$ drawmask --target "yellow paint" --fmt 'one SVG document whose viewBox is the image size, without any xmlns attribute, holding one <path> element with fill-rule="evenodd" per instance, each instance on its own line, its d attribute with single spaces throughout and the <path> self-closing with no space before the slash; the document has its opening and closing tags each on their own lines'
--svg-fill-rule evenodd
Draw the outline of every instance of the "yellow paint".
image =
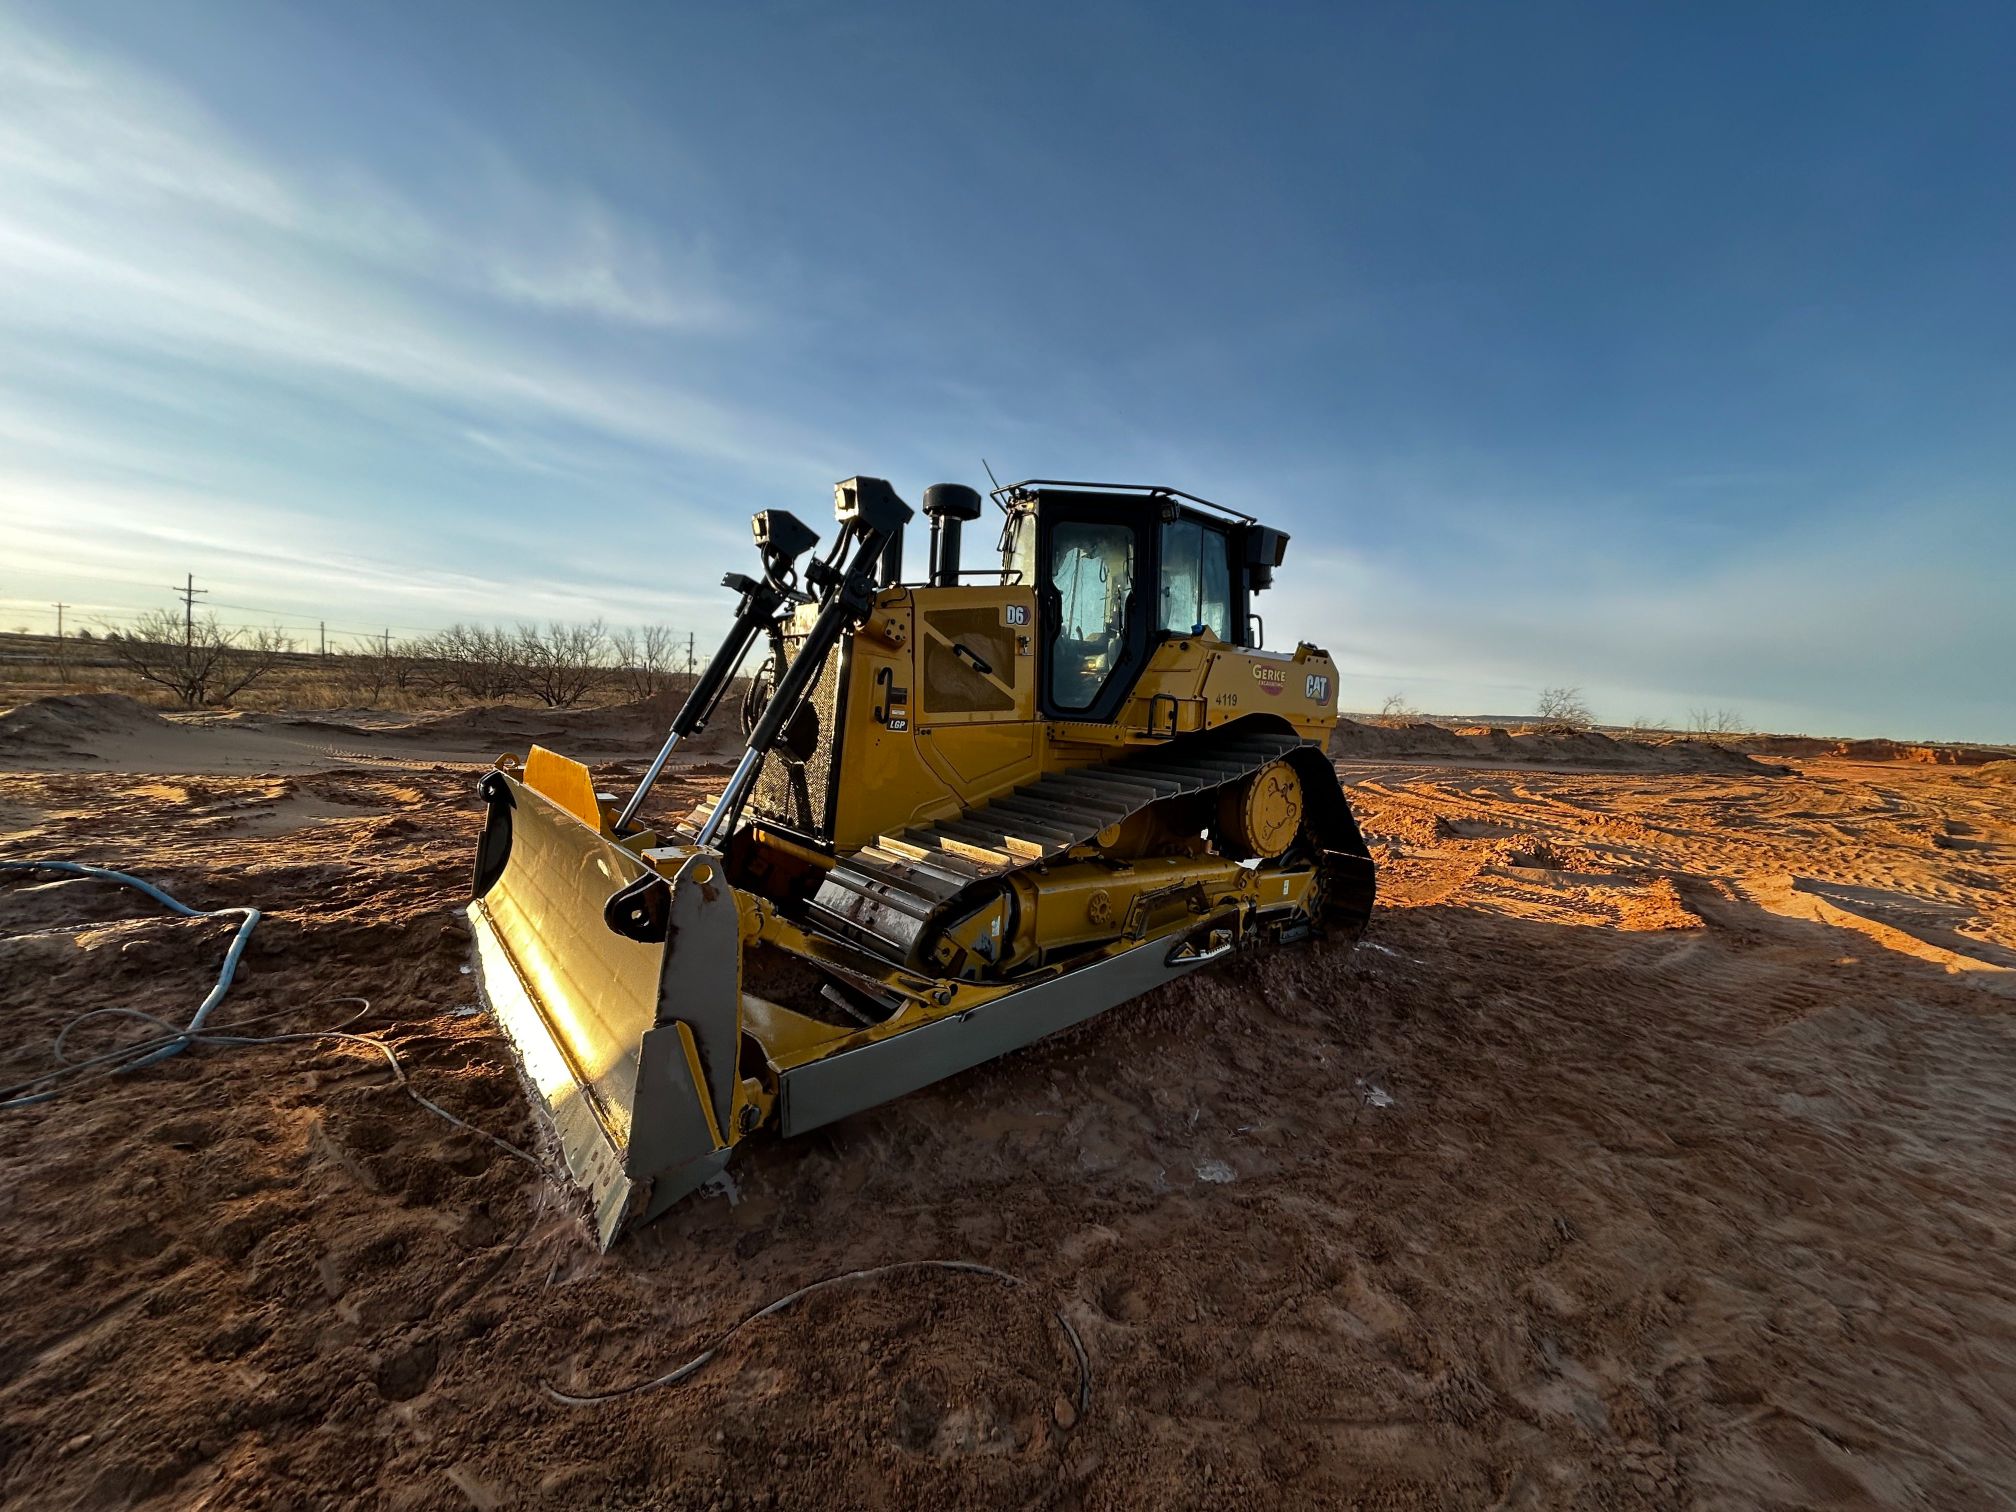
<svg viewBox="0 0 2016 1512">
<path fill-rule="evenodd" d="M 1291 764 L 1277 760 L 1224 793 L 1218 803 L 1218 822 L 1230 845 L 1243 855 L 1270 858 L 1283 854 L 1302 827 L 1305 808 L 1301 779 Z"/>
<path fill-rule="evenodd" d="M 585 765 L 535 744 L 531 748 L 525 763 L 522 782 L 600 833 L 605 827 L 592 776 Z"/>
<path fill-rule="evenodd" d="M 1328 653 L 1305 643 L 1286 653 L 1230 645 L 1208 632 L 1158 642 L 1111 723 L 1045 719 L 1038 684 L 1043 632 L 1035 588 L 1019 584 L 887 589 L 828 675 L 846 677 L 832 848 L 842 857 L 885 836 L 956 817 L 1044 775 L 1105 761 L 1185 735 L 1256 717 L 1312 740 L 1324 740 L 1336 722 L 1336 668 Z M 1012 985 L 919 974 L 803 928 L 780 914 L 773 898 L 735 890 L 745 948 L 781 950 L 900 998 L 905 1005 L 883 1023 L 857 1027 L 829 1024 L 747 992 L 739 993 L 745 1030 L 762 1046 L 770 1071 L 738 1083 L 729 1129 L 718 1128 L 691 1027 L 675 1025 L 717 1149 L 771 1114 L 777 1072 L 976 1008 L 1018 989 L 1140 946 L 1217 928 L 1240 940 L 1265 920 L 1315 908 L 1317 863 L 1241 865 L 1233 856 L 1207 853 L 1193 831 L 1169 835 L 1166 816 L 1144 815 L 1116 827 L 1103 858 L 1083 851 L 1008 878 L 1008 903 L 949 932 L 968 950 L 984 935 L 997 965 L 1019 971 Z M 541 941 L 516 962 L 558 1055 L 541 1079 L 570 1072 L 585 1084 L 633 1073 L 622 1061 L 654 1009 L 663 948 L 612 942 L 596 911 L 620 878 L 589 839 L 563 822 L 514 852 L 511 873 L 488 903 L 509 938 Z M 1290 768 L 1287 783 L 1249 782 L 1228 796 L 1219 831 L 1244 834 L 1254 854 L 1279 856 L 1297 828 L 1303 796 Z M 526 760 L 523 783 L 597 836 L 610 834 L 587 767 L 536 745 Z M 833 859 L 772 833 L 752 838 L 795 863 L 775 875 L 793 876 Z M 685 852 L 669 847 L 644 862 L 671 876 Z"/>
<path fill-rule="evenodd" d="M 708 1084 L 692 1030 L 687 1023 L 680 1021 L 675 1026 L 692 1080 L 698 1102 L 703 1112 L 713 1147 L 717 1151 L 726 1145 L 719 1128 L 708 1093 Z"/>
<path fill-rule="evenodd" d="M 834 817 L 834 847 L 842 855 L 908 828 L 944 821 L 1041 777 L 1158 744 L 1174 732 L 1193 733 L 1257 714 L 1311 739 L 1323 740 L 1336 723 L 1336 674 L 1329 654 L 1305 644 L 1288 654 L 1231 646 L 1209 634 L 1166 640 L 1154 648 L 1128 702 L 1111 724 L 1044 719 L 1038 702 L 1038 604 L 1032 587 L 1014 585 L 886 589 L 856 641 L 848 663 L 841 751 L 844 765 Z M 941 667 L 957 637 L 943 631 L 947 615 L 982 613 L 996 627 L 987 671 L 958 674 L 968 688 L 991 688 L 1008 707 L 979 709 L 945 706 L 926 677 L 935 654 Z"/>
</svg>

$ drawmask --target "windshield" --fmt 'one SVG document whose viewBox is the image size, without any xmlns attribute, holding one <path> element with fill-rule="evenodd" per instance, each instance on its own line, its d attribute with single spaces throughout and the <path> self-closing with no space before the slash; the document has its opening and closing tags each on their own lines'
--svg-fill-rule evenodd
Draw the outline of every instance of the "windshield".
<svg viewBox="0 0 2016 1512">
<path fill-rule="evenodd" d="M 1181 635 L 1193 635 L 1208 630 L 1220 639 L 1230 641 L 1231 599 L 1228 542 L 1224 533 L 1194 520 L 1180 518 L 1162 525 L 1160 545 L 1162 566 L 1159 629 Z"/>
</svg>

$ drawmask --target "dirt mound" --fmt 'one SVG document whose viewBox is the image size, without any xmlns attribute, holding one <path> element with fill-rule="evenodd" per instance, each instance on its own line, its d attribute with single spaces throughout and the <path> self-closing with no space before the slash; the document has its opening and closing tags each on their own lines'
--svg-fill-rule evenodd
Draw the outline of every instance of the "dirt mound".
<svg viewBox="0 0 2016 1512">
<path fill-rule="evenodd" d="M 1869 762 L 1901 762 L 1926 765 L 1955 766 L 1979 766 L 2012 758 L 2016 753 L 2009 748 L 1991 748 L 1960 745 L 1906 743 L 1888 739 L 1838 740 L 1814 737 L 1769 735 L 1745 737 L 1733 743 L 1743 750 L 1762 755 L 1840 759 Z"/>
<path fill-rule="evenodd" d="M 1468 739 L 1445 727 L 1429 723 L 1374 726 L 1340 718 L 1331 738 L 1329 749 L 1332 755 L 1361 758 L 1446 756 L 1451 759 L 1465 759 L 1474 756 L 1474 747 Z"/>
<path fill-rule="evenodd" d="M 2016 760 L 1998 760 L 1983 765 L 1976 774 L 1983 780 L 1998 783 L 2016 785 Z"/>
<path fill-rule="evenodd" d="M 572 711 L 578 720 L 577 729 L 586 736 L 615 740 L 642 739 L 655 748 L 664 738 L 684 701 L 684 695 L 660 695 L 595 709 Z M 679 750 L 687 756 L 717 755 L 740 751 L 746 742 L 740 718 L 741 697 L 738 684 L 723 697 L 708 728 L 682 743 Z"/>
<path fill-rule="evenodd" d="M 0 714 L 0 770 L 57 766 L 142 773 L 305 772 L 342 764 L 362 766 L 488 766 L 500 753 L 522 753 L 536 743 L 588 763 L 620 782 L 625 766 L 640 765 L 659 747 L 672 715 L 653 701 L 590 709 L 550 710 L 511 706 L 483 706 L 401 721 L 368 709 L 332 711 L 306 717 L 265 712 L 205 711 L 163 716 L 121 695 L 79 695 L 44 699 Z M 731 709 L 716 717 L 715 728 L 684 744 L 677 764 L 684 766 L 739 750 L 743 732 Z"/>
<path fill-rule="evenodd" d="M 386 729 L 389 735 L 432 742 L 500 744 L 500 749 L 515 742 L 557 743 L 565 740 L 572 727 L 566 714 L 557 711 L 528 709 L 510 706 L 479 706 L 443 714 L 430 715 Z"/>
<path fill-rule="evenodd" d="M 1806 758 L 1812 758 L 1835 754 L 1842 742 L 1807 736 L 1752 735 L 1733 738 L 1730 743 L 1735 747 L 1754 754 Z"/>
<path fill-rule="evenodd" d="M 1504 728 L 1479 726 L 1453 729 L 1430 723 L 1379 727 L 1341 718 L 1330 742 L 1331 755 L 1348 759 L 1436 760 L 1464 764 L 1487 763 L 1612 770 L 1769 775 L 1782 770 L 1713 742 L 1684 737 L 1671 737 L 1650 741 L 1618 740 L 1597 732 L 1556 726 L 1513 732 Z"/>
<path fill-rule="evenodd" d="M 159 713 L 122 694 L 92 693 L 42 698 L 0 713 L 0 751 L 12 753 L 91 754 L 91 742 L 159 730 L 168 724 Z"/>
<path fill-rule="evenodd" d="M 616 705 L 569 709 L 546 709 L 511 706 L 479 706 L 427 717 L 387 729 L 384 734 L 434 743 L 494 745 L 498 750 L 521 750 L 535 742 L 566 754 L 579 754 L 582 750 L 647 749 L 661 742 L 678 707 L 677 700 L 649 698 Z M 743 744 L 731 699 L 726 700 L 709 729 L 680 747 L 689 754 L 720 754 Z"/>
<path fill-rule="evenodd" d="M 1789 775 L 1789 768 L 1755 760 L 1751 755 L 1734 749 L 1723 743 L 1688 736 L 1672 736 L 1643 742 L 1615 742 L 1625 747 L 1657 753 L 1661 770 L 1706 773 L 1723 772 L 1756 775 Z"/>
</svg>

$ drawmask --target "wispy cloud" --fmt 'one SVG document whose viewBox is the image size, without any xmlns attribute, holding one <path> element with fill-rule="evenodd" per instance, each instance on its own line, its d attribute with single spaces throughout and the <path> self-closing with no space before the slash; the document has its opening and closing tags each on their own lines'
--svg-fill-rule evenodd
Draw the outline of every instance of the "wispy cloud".
<svg viewBox="0 0 2016 1512">
<path fill-rule="evenodd" d="M 1100 476 L 1173 483 L 1260 513 L 1296 535 L 1279 588 L 1262 602 L 1273 641 L 1321 640 L 1372 703 L 1390 685 L 1446 710 L 1516 713 L 1540 682 L 1581 682 L 1612 715 L 1730 702 L 1759 720 L 1871 729 L 1905 716 L 1928 732 L 2008 733 L 1993 654 L 2010 633 L 2008 509 L 1977 491 L 1941 513 L 1918 501 L 2008 471 L 1993 428 L 2007 366 L 1986 274 L 1959 266 L 1944 306 L 1972 317 L 1973 368 L 1845 315 L 1760 359 L 1743 342 L 1811 282 L 1802 230 L 1785 290 L 1701 282 L 1682 254 L 1726 229 L 1674 221 L 1671 263 L 1611 258 L 1570 280 L 1562 253 L 1600 244 L 1609 189 L 1642 189 L 1636 157 L 1562 201 L 1507 166 L 1549 154 L 1473 150 L 1481 105 L 1394 76 L 1445 129 L 1405 145 L 1406 173 L 1365 175 L 1322 143 L 1350 114 L 1194 111 L 1173 130 L 1153 109 L 1152 81 L 1206 68 L 1204 32 L 1113 25 L 1114 53 L 1165 67 L 1106 70 L 1089 114 L 1068 76 L 1032 110 L 974 121 L 952 57 L 959 24 L 777 29 L 721 7 L 580 42 L 561 19 L 517 14 L 472 66 L 457 24 L 332 12 L 298 29 L 279 12 L 184 17 L 176 47 L 144 49 L 145 23 L 93 34 L 86 11 L 0 4 L 0 600 L 130 596 L 137 607 L 191 567 L 243 602 L 361 608 L 394 621 L 562 613 L 720 624 L 719 571 L 747 548 L 744 511 L 778 503 L 815 515 L 829 480 L 860 467 L 914 490 L 937 477 Z M 747 131 L 717 129 L 746 81 L 692 74 L 675 96 L 608 51 L 636 36 L 679 58 L 719 55 L 781 81 Z M 926 79 L 923 110 L 882 90 L 846 111 L 790 82 L 890 70 Z M 1902 241 L 1881 257 L 1895 310 L 1921 311 L 1937 288 Z M 1846 356 L 1890 385 L 1856 396 L 1828 377 Z M 1490 233 L 1452 235 L 1433 207 L 1462 202 Z M 1948 241 L 1988 268 L 2000 243 L 1988 234 Z M 1855 227 L 1919 222 L 1857 202 Z M 1851 280 L 1825 306 L 1857 311 Z M 565 129 L 513 136 L 532 117 Z"/>
<path fill-rule="evenodd" d="M 0 475 L 0 554 L 13 576 L 24 573 L 77 577 L 79 537 L 93 542 L 87 582 L 133 593 L 125 602 L 158 600 L 165 588 L 164 562 L 200 561 L 219 598 L 278 603 L 307 613 L 352 614 L 359 608 L 408 624 L 441 624 L 453 619 L 502 620 L 551 617 L 688 624 L 715 609 L 711 596 L 679 591 L 643 565 L 596 557 L 578 561 L 563 541 L 552 544 L 540 577 L 431 565 L 424 549 L 400 561 L 398 548 L 425 546 L 425 531 L 377 530 L 371 552 L 359 551 L 344 520 L 219 494 L 102 482 L 79 485 L 62 476 Z"/>
<path fill-rule="evenodd" d="M 240 235 L 255 229 L 277 232 L 324 253 L 342 253 L 393 272 L 531 307 L 665 330 L 724 330 L 745 325 L 754 317 L 726 296 L 702 248 L 675 248 L 579 187 L 542 185 L 474 132 L 464 135 L 452 220 L 420 205 L 357 162 L 320 167 L 311 182 L 230 133 L 187 96 L 141 70 L 71 51 L 0 14 L 0 176 L 20 222 L 28 200 L 181 224 L 207 220 Z"/>
<path fill-rule="evenodd" d="M 1361 553 L 1332 547 L 1290 552 L 1276 590 L 1259 600 L 1267 619 L 1327 646 L 1348 678 L 1345 698 L 1371 709 L 1393 691 L 1436 713 L 1528 714 L 1541 685 L 1580 684 L 1603 718 L 1681 721 L 1692 707 L 1730 706 L 1762 727 L 1845 733 L 1878 733 L 1884 724 L 1870 713 L 1879 698 L 1893 734 L 1993 737 L 2008 726 L 2004 690 L 1980 673 L 1984 642 L 2008 618 L 2008 603 L 1998 583 L 1952 571 L 1949 541 L 1972 528 L 1976 511 L 1961 504 L 1928 502 L 1902 514 L 1871 508 L 1840 510 L 1827 537 L 1685 566 L 1660 553 L 1656 542 L 1586 554 L 1550 571 L 1536 559 L 1505 559 L 1499 569 L 1448 571 L 1416 543 L 1406 552 Z"/>
<path fill-rule="evenodd" d="M 771 465 L 817 444 L 788 425 L 671 384 L 619 356 L 602 357 L 542 323 L 546 315 L 598 320 L 694 340 L 751 329 L 759 315 L 725 295 L 702 254 L 674 248 L 578 186 L 542 184 L 473 136 L 452 207 L 422 208 L 360 164 L 310 169 L 279 163 L 208 116 L 198 103 L 140 70 L 68 49 L 0 16 L 0 327 L 276 372 L 317 373 L 394 388 L 453 405 L 561 421 L 639 444 L 728 463 Z"/>
<path fill-rule="evenodd" d="M 680 368 L 762 328 L 762 310 L 727 293 L 703 245 L 675 243 L 577 184 L 538 179 L 473 130 L 443 130 L 457 170 L 452 189 L 423 203 L 367 162 L 296 162 L 232 129 L 192 96 L 142 67 L 74 46 L 0 7 L 0 548 L 10 597 L 80 578 L 92 594 L 158 595 L 166 566 L 193 563 L 243 598 L 261 583 L 305 603 L 356 604 L 405 620 L 555 614 L 704 622 L 715 615 L 711 572 L 678 555 L 649 569 L 623 543 L 640 493 L 660 501 L 651 526 L 738 548 L 747 532 L 691 491 L 706 476 L 824 475 L 826 444 L 800 426 L 676 381 Z M 475 558 L 493 569 L 462 572 L 410 565 Z M 346 434 L 361 444 L 348 458 L 330 456 Z M 581 528 L 595 510 L 611 510 L 598 530 Z"/>
</svg>

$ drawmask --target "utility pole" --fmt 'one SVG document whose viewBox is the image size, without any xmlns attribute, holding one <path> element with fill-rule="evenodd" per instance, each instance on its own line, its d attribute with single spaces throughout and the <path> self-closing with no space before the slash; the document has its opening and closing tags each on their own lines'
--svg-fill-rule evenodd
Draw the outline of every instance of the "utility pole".
<svg viewBox="0 0 2016 1512">
<path fill-rule="evenodd" d="M 57 636 L 56 662 L 63 681 L 67 684 L 67 664 L 64 641 L 64 623 L 63 616 L 66 608 L 71 607 L 59 601 L 54 606 L 56 612 Z"/>
<path fill-rule="evenodd" d="M 193 647 L 193 599 L 200 594 L 206 594 L 211 590 L 196 590 L 193 586 L 193 573 L 185 576 L 185 587 L 180 590 L 174 590 L 185 602 L 185 649 Z"/>
<path fill-rule="evenodd" d="M 388 659 L 390 654 L 390 638 L 389 627 L 385 627 L 383 634 L 383 655 Z"/>
<path fill-rule="evenodd" d="M 320 656 L 327 658 L 326 630 L 326 621 L 318 621 L 318 643 Z"/>
<path fill-rule="evenodd" d="M 695 634 L 689 631 L 685 670 L 688 676 L 693 675 L 695 664 Z"/>
</svg>

